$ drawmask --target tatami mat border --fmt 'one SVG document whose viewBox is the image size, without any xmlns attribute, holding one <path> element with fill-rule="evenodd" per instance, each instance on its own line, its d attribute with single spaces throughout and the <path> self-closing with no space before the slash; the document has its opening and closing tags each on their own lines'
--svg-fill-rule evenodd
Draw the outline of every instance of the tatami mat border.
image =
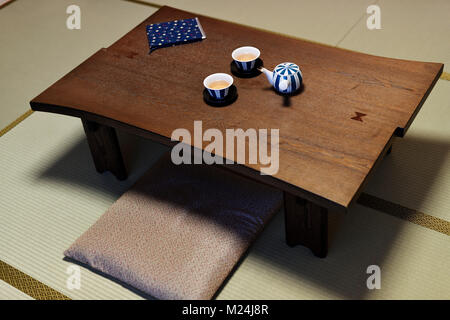
<svg viewBox="0 0 450 320">
<path fill-rule="evenodd" d="M 70 298 L 64 295 L 59 292 L 28 275 L 6 263 L 0 260 L 0 279 L 31 297 L 37 300 L 71 300 Z"/>
<path fill-rule="evenodd" d="M 0 130 L 0 137 L 2 136 L 19 124 L 21 122 L 24 120 L 34 112 L 34 111 L 30 109 L 27 111 L 12 122 L 4 128 Z"/>
<path fill-rule="evenodd" d="M 441 74 L 440 80 L 441 79 L 445 80 L 450 81 L 450 73 L 444 72 Z"/>
<path fill-rule="evenodd" d="M 450 236 L 450 222 L 409 208 L 404 207 L 398 204 L 373 196 L 366 193 L 364 193 L 359 196 L 358 203 L 365 206 L 388 214 L 413 223 L 418 225 L 444 234 Z"/>
</svg>

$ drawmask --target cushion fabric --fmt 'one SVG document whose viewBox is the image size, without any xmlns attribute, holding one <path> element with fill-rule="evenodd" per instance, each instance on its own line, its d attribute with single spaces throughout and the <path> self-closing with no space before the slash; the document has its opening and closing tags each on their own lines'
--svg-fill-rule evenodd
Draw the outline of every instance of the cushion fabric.
<svg viewBox="0 0 450 320">
<path fill-rule="evenodd" d="M 82 235 L 64 252 L 65 256 L 78 261 L 121 281 L 147 294 L 160 299 L 211 299 L 233 268 L 268 221 L 282 205 L 282 193 L 270 187 L 245 179 L 223 169 L 206 165 L 174 165 L 168 156 L 165 156 L 155 165 L 129 190 L 125 193 Z"/>
</svg>

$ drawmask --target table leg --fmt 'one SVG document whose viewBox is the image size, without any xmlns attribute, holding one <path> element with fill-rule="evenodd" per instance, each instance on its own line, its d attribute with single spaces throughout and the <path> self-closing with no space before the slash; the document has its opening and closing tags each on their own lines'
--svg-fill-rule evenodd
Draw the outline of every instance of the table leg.
<svg viewBox="0 0 450 320">
<path fill-rule="evenodd" d="M 285 192 L 284 193 L 285 221 L 286 241 L 289 246 L 302 245 L 307 247 L 318 257 L 322 258 L 326 257 L 328 248 L 328 210 L 315 204 Z"/>
<path fill-rule="evenodd" d="M 109 171 L 115 175 L 119 180 L 123 180 L 127 178 L 127 174 L 122 157 L 116 133 L 114 128 L 110 127 L 91 121 L 85 119 L 81 119 L 83 124 L 89 146 L 96 168 L 99 173 L 103 173 L 105 171 Z"/>
<path fill-rule="evenodd" d="M 386 156 L 390 155 L 392 151 L 392 144 L 386 152 Z"/>
</svg>

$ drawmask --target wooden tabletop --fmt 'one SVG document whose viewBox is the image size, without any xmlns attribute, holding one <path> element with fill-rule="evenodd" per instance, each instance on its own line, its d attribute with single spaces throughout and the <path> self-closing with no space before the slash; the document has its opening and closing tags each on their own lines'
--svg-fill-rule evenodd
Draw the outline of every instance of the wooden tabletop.
<svg viewBox="0 0 450 320">
<path fill-rule="evenodd" d="M 107 49 L 100 50 L 33 100 L 30 104 L 34 110 L 46 111 L 79 116 L 83 112 L 96 115 L 98 119 L 111 119 L 126 126 L 135 127 L 155 134 L 169 141 L 173 131 L 178 128 L 185 128 L 193 132 L 194 120 L 203 120 L 203 130 L 216 127 L 224 132 L 226 128 L 269 128 L 279 129 L 280 168 L 276 175 L 266 178 L 287 186 L 300 195 L 330 207 L 347 208 L 359 193 L 370 172 L 389 146 L 393 136 L 403 136 L 443 70 L 443 64 L 408 61 L 373 56 L 291 38 L 167 7 L 163 7 Z M 264 67 L 271 69 L 279 63 L 289 61 L 298 64 L 303 71 L 304 85 L 300 93 L 287 100 L 273 91 L 264 75 L 249 79 L 233 78 L 240 95 L 234 104 L 223 108 L 213 108 L 204 103 L 202 96 L 204 77 L 215 72 L 230 72 L 231 53 L 236 47 L 250 45 L 260 48 Z M 156 50 L 150 54 L 145 29 L 148 24 L 198 16 L 208 39 L 199 42 Z M 244 164 L 245 169 L 258 173 L 260 165 Z"/>
</svg>

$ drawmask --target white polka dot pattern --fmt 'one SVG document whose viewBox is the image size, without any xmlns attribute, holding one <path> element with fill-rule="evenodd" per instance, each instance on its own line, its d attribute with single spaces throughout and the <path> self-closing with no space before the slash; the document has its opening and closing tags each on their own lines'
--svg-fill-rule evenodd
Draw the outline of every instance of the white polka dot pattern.
<svg viewBox="0 0 450 320">
<path fill-rule="evenodd" d="M 146 28 L 147 35 L 151 52 L 159 48 L 175 45 L 188 42 L 198 41 L 206 38 L 198 18 L 194 18 L 190 19 L 185 19 L 148 25 Z"/>
</svg>

